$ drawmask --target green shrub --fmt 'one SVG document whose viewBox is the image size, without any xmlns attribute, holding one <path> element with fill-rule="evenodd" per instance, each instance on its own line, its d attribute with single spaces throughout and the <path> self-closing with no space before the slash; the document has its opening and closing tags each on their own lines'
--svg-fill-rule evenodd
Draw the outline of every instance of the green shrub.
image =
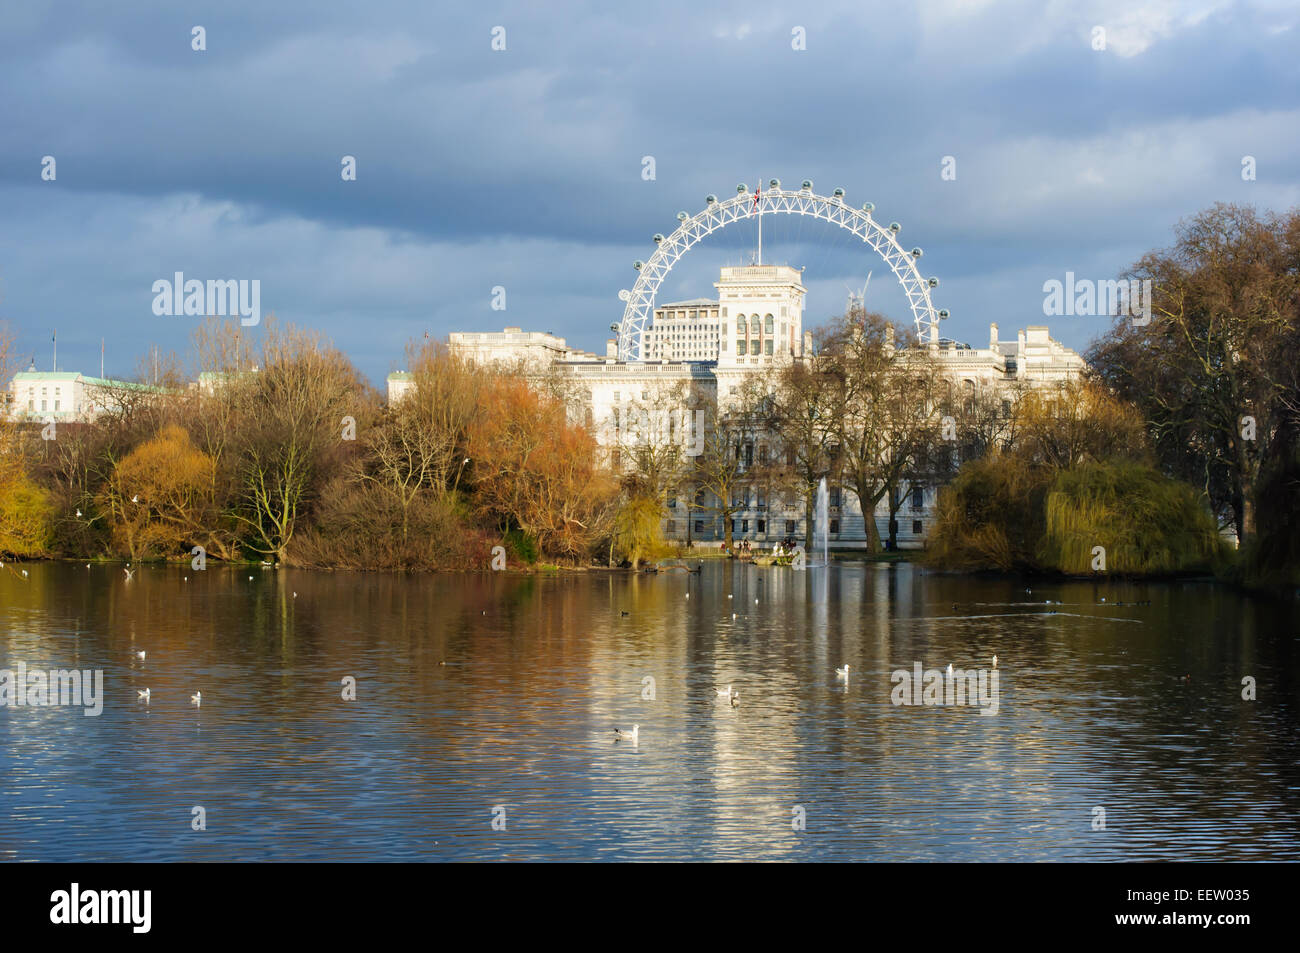
<svg viewBox="0 0 1300 953">
<path fill-rule="evenodd" d="M 536 539 L 528 533 L 519 529 L 515 529 L 506 533 L 504 540 L 507 549 L 512 556 L 530 566 L 535 564 L 539 558 L 540 552 Z"/>
</svg>

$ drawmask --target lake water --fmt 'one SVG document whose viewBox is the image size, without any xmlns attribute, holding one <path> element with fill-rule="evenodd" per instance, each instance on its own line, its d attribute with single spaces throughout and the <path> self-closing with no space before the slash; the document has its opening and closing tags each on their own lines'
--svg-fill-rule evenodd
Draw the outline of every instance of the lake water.
<svg viewBox="0 0 1300 953">
<path fill-rule="evenodd" d="M 1044 583 L 928 574 L 918 568 L 846 562 L 806 572 L 707 561 L 700 574 L 378 575 L 141 566 L 130 582 L 117 565 L 37 564 L 0 569 L 0 668 L 103 669 L 104 713 L 87 718 L 79 708 L 0 707 L 0 858 L 7 860 L 246 860 L 695 859 L 758 860 L 1272 860 L 1300 858 L 1300 674 L 1296 608 L 1204 583 Z M 894 669 L 988 668 L 998 654 L 999 708 L 892 705 Z M 615 741 L 612 728 L 640 724 L 639 742 Z M 1242 677 L 1256 679 L 1258 700 L 1242 700 Z M 731 683 L 740 694 L 737 708 L 714 693 Z M 205 808 L 207 830 L 191 830 L 194 806 Z M 356 700 L 342 699 L 344 677 L 357 678 Z"/>
</svg>

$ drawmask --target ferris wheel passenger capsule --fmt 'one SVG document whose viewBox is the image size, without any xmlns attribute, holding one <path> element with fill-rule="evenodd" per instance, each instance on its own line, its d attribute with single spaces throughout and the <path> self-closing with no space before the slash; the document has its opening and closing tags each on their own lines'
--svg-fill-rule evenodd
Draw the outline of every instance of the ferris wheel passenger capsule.
<svg viewBox="0 0 1300 953">
<path fill-rule="evenodd" d="M 773 178 L 769 180 L 769 187 L 773 189 L 779 189 L 781 184 L 779 179 Z"/>
<path fill-rule="evenodd" d="M 914 258 L 918 258 L 922 256 L 923 252 L 922 248 L 918 247 L 914 247 L 910 253 Z"/>
<path fill-rule="evenodd" d="M 837 199 L 843 199 L 845 193 L 842 188 L 836 188 L 833 193 L 834 197 Z"/>
<path fill-rule="evenodd" d="M 736 186 L 736 190 L 738 194 L 743 194 L 747 192 L 747 187 L 745 183 L 741 183 Z"/>
<path fill-rule="evenodd" d="M 660 233 L 655 233 L 653 236 L 653 241 L 657 244 L 661 243 L 664 239 L 664 236 Z"/>
<path fill-rule="evenodd" d="M 813 182 L 809 179 L 805 179 L 802 183 L 801 187 L 803 191 L 811 191 L 813 187 Z"/>
<path fill-rule="evenodd" d="M 644 263 L 640 260 L 634 260 L 633 265 L 634 269 L 640 271 Z"/>
<path fill-rule="evenodd" d="M 928 280 L 928 284 L 930 288 L 935 288 L 939 286 L 939 279 L 936 277 L 930 277 Z"/>
<path fill-rule="evenodd" d="M 874 211 L 874 203 L 870 202 L 865 202 L 861 209 L 869 214 Z"/>
<path fill-rule="evenodd" d="M 684 222 L 690 217 L 687 212 L 683 211 L 679 211 L 677 214 L 677 219 Z"/>
<path fill-rule="evenodd" d="M 715 204 L 717 201 L 717 196 L 711 193 L 706 196 L 706 204 L 709 205 Z"/>
<path fill-rule="evenodd" d="M 939 319 L 947 319 L 949 316 L 949 311 L 946 309 L 942 309 L 938 311 Z"/>
<path fill-rule="evenodd" d="M 901 227 L 900 223 L 896 222 L 891 222 L 888 229 L 892 232 L 897 233 L 900 231 Z"/>
</svg>

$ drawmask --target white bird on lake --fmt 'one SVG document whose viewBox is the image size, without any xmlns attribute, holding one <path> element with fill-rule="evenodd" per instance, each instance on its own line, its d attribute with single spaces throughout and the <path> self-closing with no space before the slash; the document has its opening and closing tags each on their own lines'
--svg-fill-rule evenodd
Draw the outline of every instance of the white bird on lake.
<svg viewBox="0 0 1300 953">
<path fill-rule="evenodd" d="M 715 689 L 716 694 L 719 696 L 730 698 L 738 694 L 733 692 L 732 686 L 728 685 L 726 689 Z"/>
<path fill-rule="evenodd" d="M 949 678 L 953 677 L 954 671 L 953 667 L 951 663 L 949 663 L 946 674 Z"/>
<path fill-rule="evenodd" d="M 192 705 L 201 706 L 201 692 L 199 692 L 193 695 L 192 695 L 190 700 Z"/>
<path fill-rule="evenodd" d="M 616 728 L 614 732 L 616 736 L 616 740 L 631 740 L 634 744 L 638 742 L 639 736 L 639 725 L 634 724 L 630 732 L 628 731 Z"/>
<path fill-rule="evenodd" d="M 734 621 L 737 617 L 737 614 L 733 612 L 731 617 Z"/>
<path fill-rule="evenodd" d="M 146 688 L 145 690 L 138 690 L 137 693 L 140 699 L 144 700 L 146 702 L 150 701 L 151 690 Z"/>
<path fill-rule="evenodd" d="M 850 666 L 847 662 L 842 668 L 836 668 L 836 676 L 842 678 L 847 679 L 849 675 Z"/>
<path fill-rule="evenodd" d="M 79 508 L 78 508 L 75 513 L 75 517 L 80 518 L 82 515 L 82 513 Z"/>
<path fill-rule="evenodd" d="M 26 577 L 30 576 L 27 570 L 23 569 L 21 572 L 22 576 L 26 578 Z"/>
<path fill-rule="evenodd" d="M 130 581 L 133 577 L 134 571 L 129 568 L 124 568 L 124 572 L 127 580 Z"/>
<path fill-rule="evenodd" d="M 146 651 L 139 651 L 135 653 L 135 654 L 138 659 L 143 660 L 146 658 Z"/>
<path fill-rule="evenodd" d="M 254 578 L 251 574 L 248 578 L 249 581 L 253 581 L 253 577 Z"/>
<path fill-rule="evenodd" d="M 998 666 L 998 657 L 995 653 L 992 657 L 992 666 L 995 670 Z"/>
<path fill-rule="evenodd" d="M 756 605 L 759 604 L 759 599 L 757 598 L 756 597 L 754 601 Z"/>
<path fill-rule="evenodd" d="M 139 501 L 138 495 L 133 495 L 131 502 L 136 503 L 140 502 Z"/>
</svg>

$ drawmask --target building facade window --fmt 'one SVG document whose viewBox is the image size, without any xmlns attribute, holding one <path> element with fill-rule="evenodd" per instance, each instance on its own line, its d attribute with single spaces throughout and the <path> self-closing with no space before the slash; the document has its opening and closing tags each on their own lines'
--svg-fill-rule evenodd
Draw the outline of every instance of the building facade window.
<svg viewBox="0 0 1300 953">
<path fill-rule="evenodd" d="M 919 520 L 914 520 L 912 526 L 912 533 L 915 535 L 923 535 L 923 521 Z"/>
</svg>

